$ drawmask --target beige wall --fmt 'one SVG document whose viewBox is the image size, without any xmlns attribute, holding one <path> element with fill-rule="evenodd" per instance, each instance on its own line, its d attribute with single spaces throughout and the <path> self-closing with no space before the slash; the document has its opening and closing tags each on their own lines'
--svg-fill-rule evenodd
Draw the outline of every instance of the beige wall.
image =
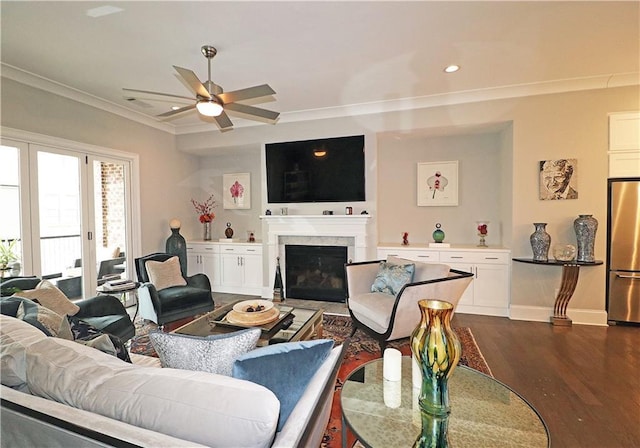
<svg viewBox="0 0 640 448">
<path fill-rule="evenodd" d="M 24 85 L 2 77 L 1 105 L 2 109 L 1 126 L 137 154 L 140 162 L 141 245 L 142 253 L 149 253 L 164 249 L 166 239 L 170 234 L 168 223 L 173 216 L 182 218 L 184 232 L 195 232 L 195 223 L 191 224 L 190 220 L 195 214 L 189 200 L 190 196 L 196 192 L 199 182 L 194 176 L 199 158 L 175 150 L 175 136 L 83 104 Z"/>
<path fill-rule="evenodd" d="M 494 226 L 490 225 L 489 243 L 511 247 L 513 257 L 531 256 L 529 240 L 533 222 L 546 222 L 554 243 L 576 241 L 571 224 L 578 214 L 592 213 L 600 222 L 596 243 L 596 258 L 605 258 L 608 113 L 640 109 L 640 89 L 636 86 L 527 97 L 315 121 L 242 128 L 223 134 L 215 131 L 175 137 L 93 108 L 3 79 L 2 84 L 2 125 L 34 132 L 136 153 L 140 155 L 142 223 L 142 245 L 144 253 L 161 249 L 168 234 L 167 221 L 175 215 L 183 221 L 183 233 L 188 238 L 199 238 L 201 230 L 189 200 L 192 196 L 203 200 L 207 193 L 221 187 L 221 173 L 252 172 L 252 210 L 225 212 L 219 204 L 215 232 L 220 235 L 224 222 L 231 221 L 240 233 L 257 223 L 256 218 L 267 207 L 262 176 L 262 149 L 264 143 L 365 133 L 367 165 L 367 202 L 359 204 L 356 210 L 365 208 L 377 219 L 378 239 L 395 239 L 405 227 L 414 242 L 427 241 L 434 223 L 444 216 L 448 238 L 454 243 L 474 241 L 473 224 L 477 218 L 500 222 L 499 239 Z M 414 170 L 411 166 L 420 161 L 451 159 L 457 157 L 463 168 L 461 202 L 456 210 L 437 211 L 415 205 Z M 514 263 L 512 269 L 512 305 L 552 307 L 555 289 L 560 282 L 560 269 Z M 563 201 L 539 201 L 537 163 L 542 159 L 578 158 L 580 199 Z M 605 266 L 582 269 L 580 281 L 569 309 L 605 310 Z M 475 182 L 480 182 L 483 190 L 497 189 L 494 202 L 487 200 L 484 190 L 478 201 L 468 202 L 468 195 L 476 195 Z M 327 206 L 299 207 L 299 213 L 319 212 Z M 403 226 L 398 226 L 398 207 L 402 214 Z M 395 139 L 383 133 L 398 133 L 403 138 Z M 467 168 L 482 165 L 482 174 Z M 400 183 L 404 188 L 394 194 L 394 189 Z M 490 216 L 479 216 L 486 210 Z"/>
<path fill-rule="evenodd" d="M 605 259 L 608 113 L 640 109 L 640 89 L 635 86 L 479 102 L 417 110 L 365 115 L 343 119 L 330 119 L 297 123 L 281 123 L 273 127 L 240 128 L 223 135 L 213 132 L 179 136 L 177 142 L 179 149 L 206 154 L 215 159 L 215 152 L 221 148 L 250 144 L 256 141 L 267 142 L 363 133 L 367 136 L 368 164 L 379 178 L 372 195 L 368 189 L 368 199 L 375 201 L 378 234 L 376 239 L 397 241 L 402 230 L 410 231 L 410 241 L 426 242 L 436 221 L 446 221 L 447 236 L 454 244 L 473 241 L 473 224 L 477 218 L 500 222 L 500 228 L 490 225 L 489 243 L 511 248 L 513 257 L 531 257 L 529 237 L 533 230 L 532 222 L 547 222 L 552 244 L 561 242 L 576 243 L 572 223 L 578 214 L 591 213 L 600 221 L 595 250 L 597 259 Z M 455 211 L 415 206 L 415 163 L 422 161 L 452 160 L 455 153 L 463 168 L 461 205 Z M 552 307 L 562 271 L 555 267 L 541 267 L 514 263 L 512 269 L 512 305 Z M 538 161 L 559 158 L 578 158 L 579 200 L 543 201 L 538 199 Z M 605 310 L 605 267 L 582 268 L 579 284 L 569 309 Z M 493 193 L 485 190 L 479 197 L 473 185 L 463 184 L 469 180 L 481 182 L 483 189 L 497 188 L 492 201 L 486 197 Z M 489 179 L 469 168 L 476 163 L 490 174 Z M 478 151 L 485 151 L 485 158 L 474 152 L 474 138 Z M 385 133 L 400 134 L 399 140 Z M 480 217 L 485 209 L 490 216 Z M 470 202 L 469 197 L 479 198 Z M 494 131 L 478 131 L 488 128 Z"/>
</svg>

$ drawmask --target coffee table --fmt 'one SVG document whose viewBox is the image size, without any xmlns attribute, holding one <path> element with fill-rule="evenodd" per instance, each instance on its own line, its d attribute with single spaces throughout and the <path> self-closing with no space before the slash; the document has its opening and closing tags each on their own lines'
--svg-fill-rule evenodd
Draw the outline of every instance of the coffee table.
<svg viewBox="0 0 640 448">
<path fill-rule="evenodd" d="M 323 309 L 316 310 L 277 304 L 280 311 L 281 321 L 256 327 L 262 329 L 262 334 L 258 342 L 258 346 L 284 342 L 292 342 L 322 338 L 322 323 Z M 220 307 L 174 330 L 175 333 L 197 336 L 205 336 L 228 333 L 245 328 L 252 328 L 247 326 L 229 324 L 222 319 L 240 300 Z"/>
<path fill-rule="evenodd" d="M 534 408 L 515 392 L 495 379 L 464 366 L 458 366 L 449 380 L 451 411 L 448 422 L 448 431 L 449 446 L 459 448 L 474 447 L 519 447 L 546 448 L 550 446 L 548 430 L 545 423 Z M 341 402 L 343 417 L 343 447 L 346 443 L 346 424 L 365 447 L 412 447 L 421 432 L 422 422 L 417 399 L 419 391 L 412 384 L 411 358 L 406 356 L 402 358 L 402 379 L 399 386 L 383 379 L 383 359 L 378 359 L 362 365 L 351 373 L 346 380 L 341 391 Z"/>
</svg>

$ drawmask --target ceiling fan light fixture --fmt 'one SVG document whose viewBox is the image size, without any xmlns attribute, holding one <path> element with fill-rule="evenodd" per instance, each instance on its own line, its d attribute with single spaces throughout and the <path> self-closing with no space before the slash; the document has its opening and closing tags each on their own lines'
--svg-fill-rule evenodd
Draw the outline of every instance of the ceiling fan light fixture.
<svg viewBox="0 0 640 448">
<path fill-rule="evenodd" d="M 459 65 L 449 65 L 444 68 L 444 72 L 449 73 L 454 73 L 461 69 Z"/>
<path fill-rule="evenodd" d="M 223 111 L 223 106 L 217 102 L 216 102 L 214 98 L 206 99 L 197 101 L 196 107 L 199 113 L 205 116 L 211 117 L 215 117 L 220 115 Z"/>
</svg>

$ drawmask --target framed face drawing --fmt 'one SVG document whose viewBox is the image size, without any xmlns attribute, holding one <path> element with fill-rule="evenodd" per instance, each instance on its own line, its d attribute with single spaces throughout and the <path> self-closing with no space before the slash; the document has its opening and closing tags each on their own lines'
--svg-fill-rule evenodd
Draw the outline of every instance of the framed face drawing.
<svg viewBox="0 0 640 448">
<path fill-rule="evenodd" d="M 223 209 L 250 209 L 251 207 L 250 199 L 251 195 L 250 180 L 250 173 L 236 173 L 232 174 L 223 174 Z"/>
<path fill-rule="evenodd" d="M 548 160 L 539 162 L 539 200 L 555 200 L 578 199 L 577 182 L 577 159 L 559 159 L 557 160 Z"/>
<path fill-rule="evenodd" d="M 432 162 L 418 163 L 417 170 L 417 206 L 458 206 L 458 161 L 448 161 L 446 162 Z"/>
</svg>

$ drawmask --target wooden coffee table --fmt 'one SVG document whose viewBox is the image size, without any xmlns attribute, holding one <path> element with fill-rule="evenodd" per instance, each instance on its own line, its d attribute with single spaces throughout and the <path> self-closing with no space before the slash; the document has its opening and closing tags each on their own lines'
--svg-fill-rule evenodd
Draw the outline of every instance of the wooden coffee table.
<svg viewBox="0 0 640 448">
<path fill-rule="evenodd" d="M 323 310 L 308 309 L 278 304 L 276 305 L 280 310 L 280 319 L 276 322 L 256 327 L 262 329 L 262 334 L 258 342 L 258 346 L 284 342 L 292 342 L 322 338 L 322 322 Z M 231 324 L 223 319 L 239 300 L 216 309 L 174 330 L 174 333 L 196 336 L 205 336 L 228 333 L 251 327 Z"/>
</svg>

